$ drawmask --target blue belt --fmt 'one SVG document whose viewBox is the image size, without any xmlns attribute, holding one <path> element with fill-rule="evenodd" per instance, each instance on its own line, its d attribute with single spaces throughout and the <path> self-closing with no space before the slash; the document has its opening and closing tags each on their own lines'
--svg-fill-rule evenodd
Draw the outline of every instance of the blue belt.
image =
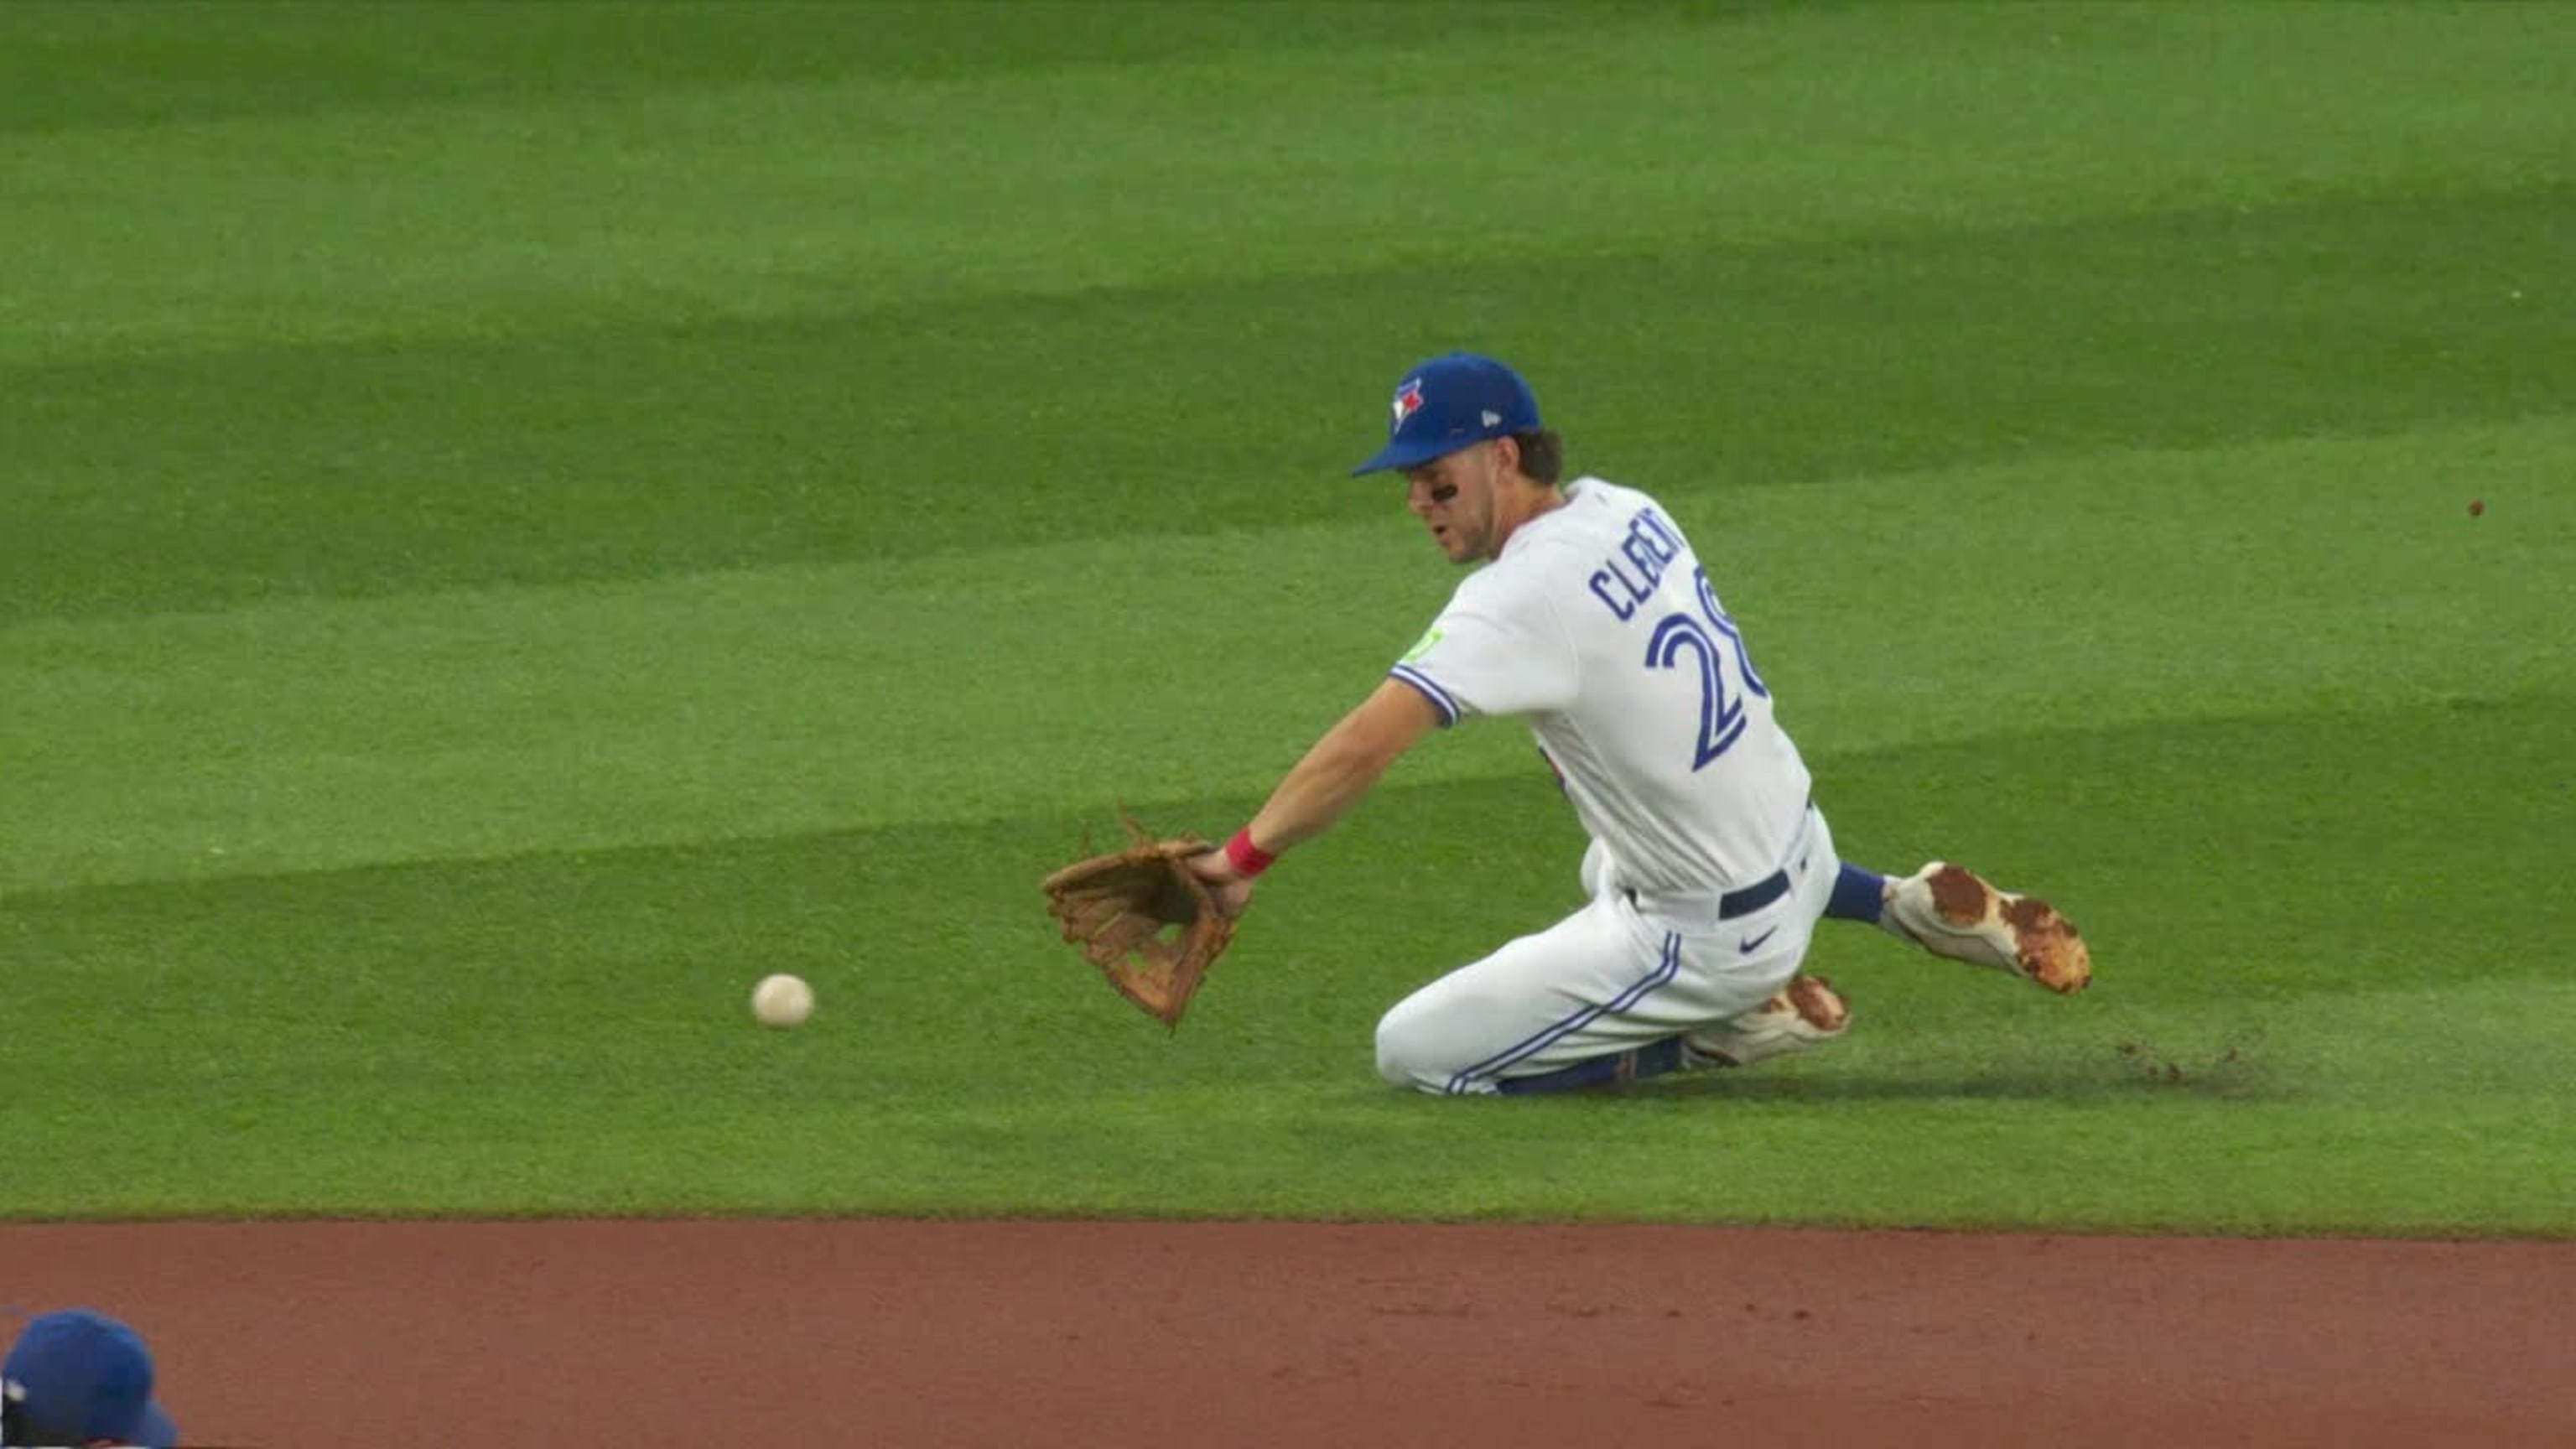
<svg viewBox="0 0 2576 1449">
<path fill-rule="evenodd" d="M 1757 911 L 1777 900 L 1791 889 L 1790 867 L 1785 865 L 1770 877 L 1721 896 L 1719 903 L 1719 920 L 1731 919 Z M 1790 841 L 1799 851 L 1795 866 L 1803 870 L 1805 864 L 1806 834 L 1813 803 L 1811 794 L 1802 810 L 1800 822 Z"/>
<path fill-rule="evenodd" d="M 1726 893 L 1719 900 L 1719 920 L 1728 920 L 1755 912 L 1774 902 L 1789 891 L 1791 884 L 1788 870 L 1782 869 L 1766 879 L 1749 886 Z"/>
<path fill-rule="evenodd" d="M 1783 869 L 1767 879 L 1723 895 L 1719 898 L 1718 920 L 1729 920 L 1755 912 L 1776 901 L 1791 888 L 1788 870 Z M 1623 892 L 1633 906 L 1638 900 L 1638 892 L 1631 887 Z"/>
</svg>

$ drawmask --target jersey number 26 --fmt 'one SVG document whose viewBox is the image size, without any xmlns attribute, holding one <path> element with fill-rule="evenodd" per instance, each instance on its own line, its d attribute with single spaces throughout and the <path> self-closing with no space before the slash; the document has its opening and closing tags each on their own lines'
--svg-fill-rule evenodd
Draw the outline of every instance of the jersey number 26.
<svg viewBox="0 0 2576 1449">
<path fill-rule="evenodd" d="M 1695 659 L 1702 689 L 1700 715 L 1693 770 L 1703 769 L 1726 752 L 1742 736 L 1747 724 L 1743 702 L 1732 695 L 1724 675 L 1726 658 L 1717 641 L 1722 637 L 1729 646 L 1744 689 L 1754 696 L 1768 698 L 1768 692 L 1752 665 L 1737 627 L 1720 606 L 1703 568 L 1693 570 L 1700 612 L 1674 611 L 1657 622 L 1649 638 L 1644 661 L 1648 669 L 1677 669 L 1685 653 Z"/>
</svg>

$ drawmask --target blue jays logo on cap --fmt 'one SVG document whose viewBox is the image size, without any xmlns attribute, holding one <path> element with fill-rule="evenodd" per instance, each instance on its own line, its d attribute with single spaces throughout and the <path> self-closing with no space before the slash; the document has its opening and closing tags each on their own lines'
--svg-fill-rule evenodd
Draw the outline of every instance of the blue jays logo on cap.
<svg viewBox="0 0 2576 1449">
<path fill-rule="evenodd" d="M 1459 352 L 1433 358 L 1408 371 L 1394 392 L 1388 444 L 1378 453 L 1352 470 L 1353 477 L 1376 471 L 1410 469 L 1486 439 L 1540 429 L 1542 425 L 1535 397 L 1526 382 L 1509 366 L 1488 357 Z"/>
<path fill-rule="evenodd" d="M 1393 421 L 1390 430 L 1391 435 L 1400 430 L 1404 422 L 1424 405 L 1419 378 L 1410 378 L 1398 386 L 1392 402 Z"/>
<path fill-rule="evenodd" d="M 153 1397 L 154 1368 L 141 1337 L 127 1325 L 94 1310 L 80 1309 L 45 1314 L 30 1320 L 0 1366 L 0 1409 L 11 1431 L 5 1443 L 82 1444 L 101 1440 L 148 1449 L 170 1449 L 178 1440 L 177 1428 Z"/>
</svg>

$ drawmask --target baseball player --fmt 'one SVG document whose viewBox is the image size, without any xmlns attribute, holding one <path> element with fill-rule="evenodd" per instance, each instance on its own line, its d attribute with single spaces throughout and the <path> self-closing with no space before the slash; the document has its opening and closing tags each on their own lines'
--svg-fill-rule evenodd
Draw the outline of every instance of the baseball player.
<svg viewBox="0 0 2576 1449">
<path fill-rule="evenodd" d="M 128 1325 L 95 1310 L 77 1309 L 44 1314 L 28 1321 L 0 1368 L 0 1446 L 135 1446 L 139 1449 L 170 1449 L 180 1441 L 175 1425 L 154 1397 L 154 1363 L 141 1337 Z"/>
<path fill-rule="evenodd" d="M 1750 1064 L 1831 1041 L 1848 1029 L 1849 1007 L 1826 981 L 1799 970 L 1820 919 L 1868 920 L 1937 954 L 1999 968 L 2070 993 L 2090 980 L 2089 952 L 2072 925 L 2043 902 L 1999 891 L 1963 868 L 1938 862 L 1897 881 L 1842 862 L 1802 761 L 1716 585 L 1676 519 L 1650 495 L 1593 476 L 1560 483 L 1562 448 L 1521 376 L 1495 359 L 1455 352 L 1410 369 L 1394 391 L 1388 444 L 1352 473 L 1401 472 L 1410 509 L 1453 564 L 1481 564 L 1379 687 L 1320 739 L 1225 847 L 1191 862 L 1230 913 L 1248 904 L 1253 881 L 1280 854 L 1328 829 L 1431 731 L 1488 714 L 1523 717 L 1591 838 L 1579 872 L 1590 899 L 1570 916 L 1433 981 L 1392 1007 L 1376 1029 L 1377 1066 L 1389 1082 L 1446 1094 L 1536 1093 L 1624 1082 L 1678 1070 Z"/>
</svg>

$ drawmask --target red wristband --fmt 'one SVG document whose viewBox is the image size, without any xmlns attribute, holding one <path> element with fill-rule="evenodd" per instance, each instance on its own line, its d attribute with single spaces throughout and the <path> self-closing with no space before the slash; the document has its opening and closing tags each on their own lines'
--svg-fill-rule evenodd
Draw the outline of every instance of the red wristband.
<svg viewBox="0 0 2576 1449">
<path fill-rule="evenodd" d="M 1224 845 L 1224 853 L 1239 877 L 1247 879 L 1257 876 L 1277 860 L 1274 854 L 1262 851 L 1254 845 L 1247 826 L 1233 835 Z"/>
</svg>

